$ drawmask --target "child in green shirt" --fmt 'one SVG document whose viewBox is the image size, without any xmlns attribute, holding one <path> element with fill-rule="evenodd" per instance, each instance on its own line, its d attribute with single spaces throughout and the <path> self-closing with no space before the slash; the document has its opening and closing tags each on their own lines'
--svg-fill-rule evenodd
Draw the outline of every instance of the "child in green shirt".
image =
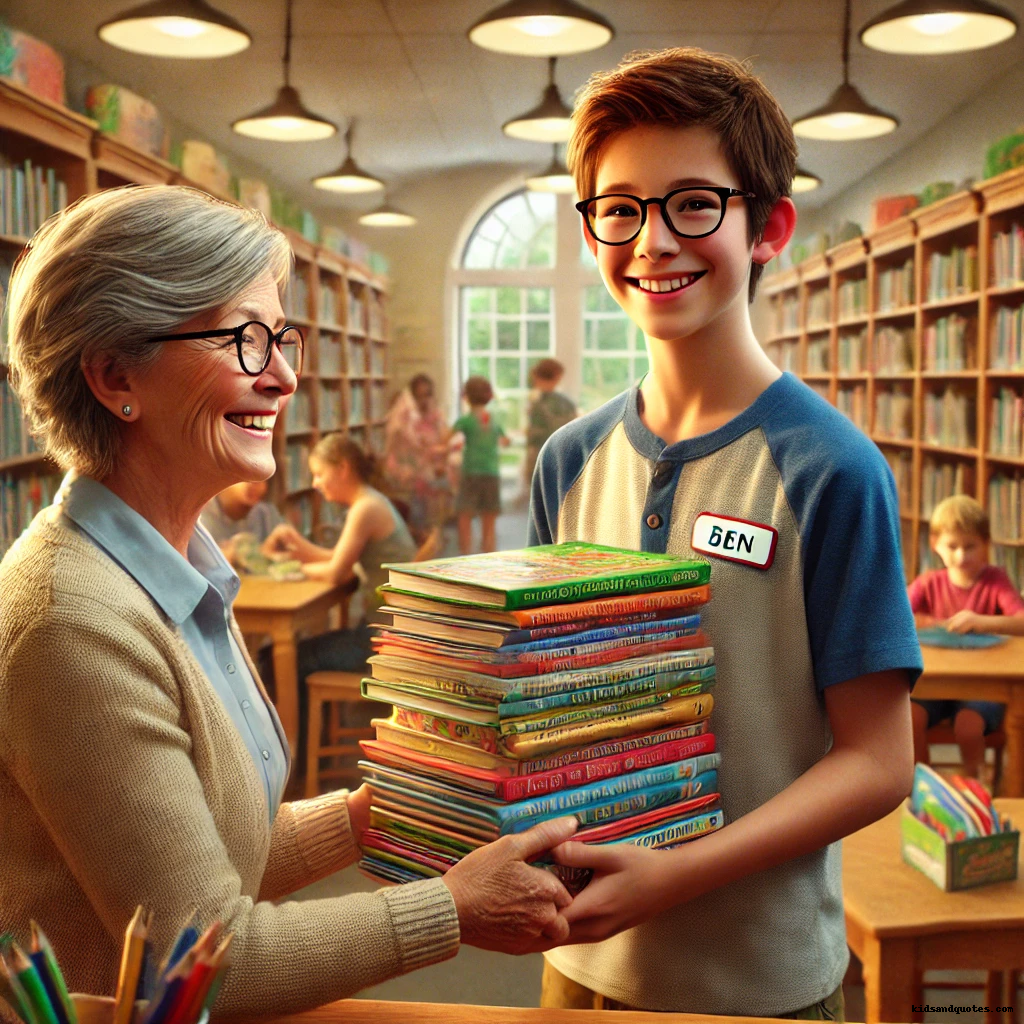
<svg viewBox="0 0 1024 1024">
<path fill-rule="evenodd" d="M 472 546 L 472 521 L 478 514 L 481 518 L 482 530 L 481 551 L 494 551 L 496 546 L 496 520 L 501 510 L 500 497 L 499 446 L 507 446 L 509 441 L 500 425 L 486 408 L 493 397 L 493 388 L 486 378 L 474 376 L 467 379 L 463 388 L 463 395 L 471 411 L 458 419 L 453 426 L 453 431 L 462 434 L 465 440 L 463 450 L 462 469 L 456 504 L 460 553 L 469 554 Z"/>
<path fill-rule="evenodd" d="M 525 489 L 528 496 L 539 451 L 546 441 L 559 428 L 577 417 L 577 408 L 569 397 L 557 390 L 565 371 L 563 364 L 554 358 L 544 358 L 531 368 L 530 379 L 536 393 L 529 406 L 524 473 Z"/>
</svg>

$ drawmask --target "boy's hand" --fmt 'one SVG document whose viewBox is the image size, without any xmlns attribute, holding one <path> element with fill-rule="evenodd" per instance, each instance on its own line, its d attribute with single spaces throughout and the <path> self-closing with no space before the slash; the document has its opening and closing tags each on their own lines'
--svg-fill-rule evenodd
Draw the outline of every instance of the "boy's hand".
<svg viewBox="0 0 1024 1024">
<path fill-rule="evenodd" d="M 679 902 L 678 896 L 668 897 L 668 877 L 671 872 L 674 890 L 678 892 L 681 860 L 678 851 L 656 851 L 626 843 L 603 845 L 589 845 L 579 842 L 567 842 L 553 849 L 553 857 L 559 863 L 567 866 L 592 868 L 594 876 L 563 913 L 570 929 L 566 942 L 571 944 L 602 941 L 626 929 L 638 925 Z"/>
<path fill-rule="evenodd" d="M 356 845 L 361 848 L 364 835 L 370 824 L 371 796 L 370 787 L 365 783 L 348 793 L 346 801 L 350 824 Z"/>
<path fill-rule="evenodd" d="M 982 631 L 983 624 L 978 613 L 965 609 L 956 613 L 945 623 L 945 627 L 949 632 L 958 633 L 967 633 L 977 631 Z"/>
</svg>

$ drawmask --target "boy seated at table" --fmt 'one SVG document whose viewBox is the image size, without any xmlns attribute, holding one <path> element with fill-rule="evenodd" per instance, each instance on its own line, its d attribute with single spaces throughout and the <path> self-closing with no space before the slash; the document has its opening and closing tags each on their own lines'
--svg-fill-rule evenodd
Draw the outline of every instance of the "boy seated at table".
<svg viewBox="0 0 1024 1024">
<path fill-rule="evenodd" d="M 930 521 L 930 545 L 946 568 L 924 572 L 909 585 L 908 595 L 918 628 L 939 626 L 956 633 L 978 632 L 1024 635 L 1024 601 L 1004 570 L 988 563 L 987 552 L 990 535 L 989 518 L 980 504 L 968 495 L 955 495 L 937 504 Z M 912 700 L 912 713 L 915 759 L 928 764 L 927 729 L 951 717 L 966 773 L 977 779 L 984 759 L 984 737 L 1000 727 L 1006 706 L 992 701 Z"/>
</svg>

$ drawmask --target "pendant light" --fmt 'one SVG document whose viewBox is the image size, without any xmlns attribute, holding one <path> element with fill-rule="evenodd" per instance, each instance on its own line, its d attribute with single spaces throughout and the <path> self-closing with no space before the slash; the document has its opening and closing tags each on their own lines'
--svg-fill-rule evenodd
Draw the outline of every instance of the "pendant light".
<svg viewBox="0 0 1024 1024">
<path fill-rule="evenodd" d="M 549 57 L 549 83 L 544 92 L 541 102 L 529 111 L 512 119 L 504 124 L 501 130 L 510 137 L 528 141 L 555 143 L 568 141 L 572 128 L 572 109 L 565 104 L 555 82 L 555 69 L 557 57 Z"/>
<path fill-rule="evenodd" d="M 893 131 L 898 125 L 898 120 L 892 115 L 869 104 L 855 87 L 849 83 L 849 66 L 850 0 L 846 0 L 843 34 L 843 83 L 834 92 L 827 103 L 793 122 L 794 134 L 802 137 L 835 141 L 846 141 L 876 137 Z"/>
<path fill-rule="evenodd" d="M 331 122 L 309 111 L 302 103 L 298 91 L 290 85 L 291 14 L 292 2 L 287 0 L 286 13 L 286 32 L 283 62 L 285 83 L 280 89 L 274 103 L 232 124 L 233 131 L 256 139 L 286 142 L 316 141 L 327 138 L 336 133 L 337 127 Z"/>
<path fill-rule="evenodd" d="M 351 154 L 351 140 L 354 122 L 350 120 L 345 133 L 346 159 L 336 170 L 328 174 L 314 178 L 312 183 L 315 187 L 330 191 L 350 194 L 371 192 L 384 189 L 384 182 L 365 171 L 357 164 Z"/>
<path fill-rule="evenodd" d="M 801 169 L 798 165 L 791 184 L 791 191 L 793 194 L 804 193 L 818 188 L 822 183 L 820 177 L 808 171 Z"/>
<path fill-rule="evenodd" d="M 363 225 L 375 227 L 406 227 L 417 224 L 416 218 L 385 203 L 381 206 L 360 216 L 357 221 Z"/>
<path fill-rule="evenodd" d="M 153 56 L 179 58 L 212 58 L 232 55 L 245 49 L 252 43 L 248 31 L 237 21 L 215 9 L 203 0 L 155 0 L 125 11 L 103 23 L 97 29 L 98 36 L 110 45 L 135 53 Z"/>
<path fill-rule="evenodd" d="M 548 167 L 538 174 L 527 178 L 526 183 L 527 188 L 532 191 L 562 194 L 575 194 L 576 190 L 575 181 L 565 165 L 559 157 L 557 143 L 553 147 L 553 158 Z"/>
<path fill-rule="evenodd" d="M 980 49 L 1005 41 L 1017 33 L 1018 25 L 1016 17 L 1004 8 L 986 0 L 904 0 L 872 19 L 860 31 L 859 38 L 864 45 L 884 52 L 906 54 L 940 54 Z"/>
<path fill-rule="evenodd" d="M 510 0 L 486 14 L 468 30 L 469 40 L 483 48 L 507 54 L 544 57 L 584 52 L 603 46 L 614 37 L 614 28 L 604 17 L 572 0 Z"/>
</svg>

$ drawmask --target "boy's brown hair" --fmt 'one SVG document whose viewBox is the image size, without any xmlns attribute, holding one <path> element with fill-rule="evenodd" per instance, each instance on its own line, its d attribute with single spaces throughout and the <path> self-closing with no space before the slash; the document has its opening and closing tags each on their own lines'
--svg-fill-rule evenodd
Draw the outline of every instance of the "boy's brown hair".
<svg viewBox="0 0 1024 1024">
<path fill-rule="evenodd" d="M 940 501 L 932 513 L 929 525 L 930 540 L 934 543 L 942 532 L 959 531 L 963 533 L 976 535 L 986 542 L 990 539 L 990 527 L 988 515 L 977 500 L 966 495 L 956 495 Z"/>
<path fill-rule="evenodd" d="M 565 368 L 561 362 L 553 358 L 548 357 L 538 361 L 530 370 L 530 375 L 533 380 L 554 381 L 558 381 L 564 376 Z"/>
<path fill-rule="evenodd" d="M 796 163 L 796 145 L 791 124 L 774 97 L 746 64 L 726 55 L 708 53 L 695 47 L 631 53 L 614 70 L 595 73 L 579 93 L 573 115 L 574 128 L 567 150 L 567 161 L 581 199 L 595 195 L 598 166 L 604 149 L 613 137 L 638 126 L 657 126 L 675 128 L 706 127 L 718 133 L 726 159 L 745 190 L 756 194 L 752 200 L 733 200 L 749 203 L 751 240 L 758 241 L 779 198 L 790 194 Z M 749 298 L 752 302 L 763 266 L 751 265 Z"/>
<path fill-rule="evenodd" d="M 471 406 L 485 406 L 493 399 L 493 389 L 491 383 L 483 376 L 470 376 L 465 382 L 463 388 L 463 394 Z"/>
</svg>

